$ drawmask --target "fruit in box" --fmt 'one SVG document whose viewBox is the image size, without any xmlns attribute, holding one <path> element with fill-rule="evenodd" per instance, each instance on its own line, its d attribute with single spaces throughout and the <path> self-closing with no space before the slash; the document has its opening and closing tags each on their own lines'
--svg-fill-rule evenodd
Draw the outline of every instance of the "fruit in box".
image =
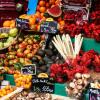
<svg viewBox="0 0 100 100">
<path fill-rule="evenodd" d="M 61 16 L 62 12 L 61 8 L 59 7 L 61 6 L 56 5 L 47 10 L 48 14 L 52 16 L 53 17 L 57 17 Z"/>
<path fill-rule="evenodd" d="M 0 97 L 2 97 L 12 92 L 16 89 L 15 87 L 7 86 L 6 87 L 0 90 Z"/>
<path fill-rule="evenodd" d="M 18 74 L 14 74 L 15 82 L 17 87 L 24 87 L 25 89 L 29 89 L 31 86 L 31 82 L 32 76 L 30 75 L 26 75 Z"/>
<path fill-rule="evenodd" d="M 7 38 L 8 36 L 8 34 L 6 33 L 0 33 L 0 38 Z"/>
<path fill-rule="evenodd" d="M 9 34 L 9 36 L 15 37 L 17 35 L 18 31 L 18 29 L 16 28 L 12 28 L 14 29 L 10 29 Z"/>
</svg>

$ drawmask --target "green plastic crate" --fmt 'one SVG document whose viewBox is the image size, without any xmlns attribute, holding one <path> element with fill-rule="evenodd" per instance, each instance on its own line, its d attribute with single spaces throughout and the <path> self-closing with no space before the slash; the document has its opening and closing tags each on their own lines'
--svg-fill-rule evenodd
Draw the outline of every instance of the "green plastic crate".
<svg viewBox="0 0 100 100">
<path fill-rule="evenodd" d="M 11 85 L 15 86 L 14 76 L 9 74 L 4 74 L 4 80 L 5 80 L 9 81 Z"/>
</svg>

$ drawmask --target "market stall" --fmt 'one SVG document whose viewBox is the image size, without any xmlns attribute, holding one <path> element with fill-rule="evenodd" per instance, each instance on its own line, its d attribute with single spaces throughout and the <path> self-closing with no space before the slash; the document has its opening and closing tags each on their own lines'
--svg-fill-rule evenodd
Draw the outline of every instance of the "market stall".
<svg viewBox="0 0 100 100">
<path fill-rule="evenodd" d="M 99 0 L 0 0 L 0 27 L 1 25 L 0 32 L 0 100 L 100 100 L 100 14 L 99 16 L 100 8 L 100 4 Z"/>
</svg>

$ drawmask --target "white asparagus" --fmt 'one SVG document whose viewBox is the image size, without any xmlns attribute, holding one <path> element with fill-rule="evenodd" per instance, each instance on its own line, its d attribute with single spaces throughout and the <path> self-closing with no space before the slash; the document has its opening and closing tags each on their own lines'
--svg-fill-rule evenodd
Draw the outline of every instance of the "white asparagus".
<svg viewBox="0 0 100 100">
<path fill-rule="evenodd" d="M 62 37 L 59 36 L 61 35 L 56 35 L 55 38 L 54 36 L 52 41 L 54 45 L 57 49 L 61 55 L 64 59 L 65 61 L 71 58 L 72 59 L 73 59 L 77 56 L 75 55 L 78 55 L 82 45 L 83 40 L 83 36 L 82 38 L 81 34 L 77 35 L 75 35 L 75 40 L 74 47 L 73 47 L 71 39 L 69 35 L 68 34 L 64 35 L 66 34 L 62 35 Z"/>
<path fill-rule="evenodd" d="M 54 41 L 52 41 L 55 46 L 61 55 L 66 62 L 66 55 L 64 55 L 62 51 L 57 45 Z"/>
<path fill-rule="evenodd" d="M 79 47 L 77 53 L 78 54 L 79 54 L 82 44 L 83 40 L 83 36 L 80 42 Z"/>
<path fill-rule="evenodd" d="M 69 43 L 68 40 L 69 42 L 68 33 L 66 36 L 66 44 L 68 51 L 68 56 L 70 56 L 71 55 Z"/>
<path fill-rule="evenodd" d="M 70 36 L 68 35 L 71 48 L 72 57 L 75 55 L 74 52 L 73 46 Z"/>
</svg>

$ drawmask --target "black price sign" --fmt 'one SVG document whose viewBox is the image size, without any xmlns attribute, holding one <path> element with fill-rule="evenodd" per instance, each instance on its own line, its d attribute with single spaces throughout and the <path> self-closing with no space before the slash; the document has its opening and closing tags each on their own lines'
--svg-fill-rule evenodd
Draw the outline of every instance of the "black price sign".
<svg viewBox="0 0 100 100">
<path fill-rule="evenodd" d="M 34 64 L 30 65 L 28 65 L 24 66 L 21 70 L 21 73 L 24 74 L 36 75 L 36 65 Z"/>
<path fill-rule="evenodd" d="M 16 18 L 16 27 L 22 29 L 29 29 L 29 20 L 28 19 Z"/>
<path fill-rule="evenodd" d="M 33 78 L 32 81 L 32 89 L 34 92 L 38 92 L 49 93 L 54 93 L 54 86 L 53 82 L 52 82 L 47 78 Z"/>
<path fill-rule="evenodd" d="M 89 100 L 100 100 L 100 89 L 96 89 L 93 88 L 89 89 Z"/>
<path fill-rule="evenodd" d="M 58 23 L 54 21 L 45 21 L 47 22 L 43 22 L 40 27 L 40 32 L 48 33 L 55 34 L 57 33 L 58 29 L 57 30 Z"/>
</svg>

